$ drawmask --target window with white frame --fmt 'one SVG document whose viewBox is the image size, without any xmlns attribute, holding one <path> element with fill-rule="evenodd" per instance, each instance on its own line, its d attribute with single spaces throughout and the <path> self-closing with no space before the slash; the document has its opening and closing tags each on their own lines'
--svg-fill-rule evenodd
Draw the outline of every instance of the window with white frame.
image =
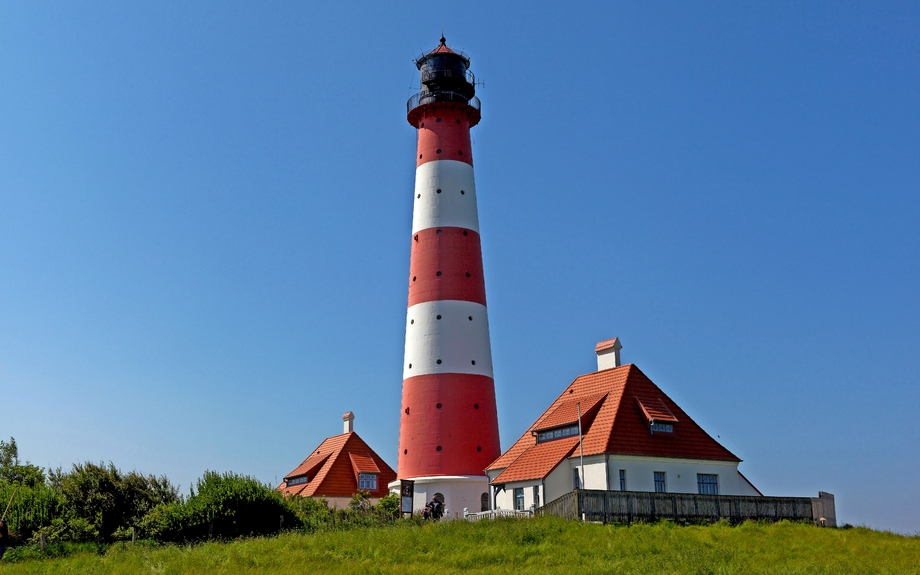
<svg viewBox="0 0 920 575">
<path fill-rule="evenodd" d="M 359 489 L 369 491 L 375 491 L 377 488 L 377 474 L 369 473 L 359 473 L 359 479 L 358 483 Z"/>
<path fill-rule="evenodd" d="M 540 486 L 534 486 L 533 489 L 533 502 L 535 507 L 540 507 Z"/>
<path fill-rule="evenodd" d="M 578 467 L 573 468 L 573 489 L 581 489 L 581 479 Z"/>
<path fill-rule="evenodd" d="M 514 509 L 518 511 L 524 511 L 524 488 L 514 488 L 513 492 L 514 498 Z"/>
<path fill-rule="evenodd" d="M 714 474 L 697 474 L 698 490 L 698 494 L 713 495 L 719 495 L 718 482 L 718 475 Z"/>
<path fill-rule="evenodd" d="M 621 492 L 627 490 L 626 478 L 626 470 L 620 468 L 619 473 L 619 483 Z"/>
<path fill-rule="evenodd" d="M 663 493 L 667 492 L 666 479 L 666 472 L 654 471 L 654 478 L 655 492 Z"/>
</svg>

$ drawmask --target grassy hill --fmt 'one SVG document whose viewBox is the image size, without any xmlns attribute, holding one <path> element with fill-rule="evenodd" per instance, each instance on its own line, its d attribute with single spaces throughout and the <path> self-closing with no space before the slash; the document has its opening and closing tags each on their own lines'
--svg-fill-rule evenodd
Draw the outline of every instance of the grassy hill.
<svg viewBox="0 0 920 575">
<path fill-rule="evenodd" d="M 356 529 L 309 534 L 291 533 L 271 538 L 259 538 L 220 543 L 214 542 L 185 547 L 115 544 L 102 555 L 86 551 L 60 559 L 23 560 L 15 563 L 0 560 L 0 575 L 44 573 L 181 574 L 190 573 L 226 574 L 355 573 L 445 574 L 462 573 L 523 573 L 714 574 L 820 574 L 867 573 L 920 575 L 920 536 L 908 537 L 865 529 L 823 529 L 807 525 L 789 523 L 698 526 L 654 525 L 610 526 L 577 523 L 548 517 L 529 520 L 505 520 L 475 523 L 458 522 L 418 525 L 407 521 L 393 527 Z"/>
</svg>

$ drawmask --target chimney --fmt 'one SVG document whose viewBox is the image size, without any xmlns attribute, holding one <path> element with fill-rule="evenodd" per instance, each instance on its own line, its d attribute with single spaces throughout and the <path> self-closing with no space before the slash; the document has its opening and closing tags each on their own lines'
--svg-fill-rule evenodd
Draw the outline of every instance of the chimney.
<svg viewBox="0 0 920 575">
<path fill-rule="evenodd" d="M 353 412 L 349 411 L 344 414 L 342 418 L 344 423 L 344 429 L 343 433 L 349 433 L 353 432 L 354 427 L 353 422 L 355 418 Z"/>
<path fill-rule="evenodd" d="M 597 357 L 598 371 L 602 371 L 608 369 L 621 366 L 620 353 L 622 346 L 618 338 L 614 338 L 601 341 L 597 343 L 595 350 Z"/>
</svg>

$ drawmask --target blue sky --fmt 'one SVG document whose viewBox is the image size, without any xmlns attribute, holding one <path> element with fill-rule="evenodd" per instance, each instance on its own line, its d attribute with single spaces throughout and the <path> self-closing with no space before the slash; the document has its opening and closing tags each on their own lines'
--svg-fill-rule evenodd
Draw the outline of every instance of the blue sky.
<svg viewBox="0 0 920 575">
<path fill-rule="evenodd" d="M 480 86 L 484 120 L 472 132 L 503 448 L 509 446 L 572 379 L 595 368 L 594 343 L 619 335 L 625 362 L 635 363 L 707 430 L 743 460 L 741 471 L 766 494 L 810 496 L 820 489 L 836 494 L 839 520 L 910 533 L 920 532 L 920 433 L 915 421 L 920 399 L 920 9 L 916 3 L 463 3 L 80 3 L 5 2 L 0 14 L 0 437 L 15 436 L 23 456 L 44 467 L 109 459 L 122 468 L 167 475 L 185 489 L 207 469 L 245 473 L 275 483 L 325 437 L 341 432 L 341 413 L 355 411 L 357 432 L 394 466 L 396 460 L 416 135 L 405 119 L 405 102 L 419 82 L 412 58 L 435 45 L 443 27 L 450 46 L 468 52 Z"/>
</svg>

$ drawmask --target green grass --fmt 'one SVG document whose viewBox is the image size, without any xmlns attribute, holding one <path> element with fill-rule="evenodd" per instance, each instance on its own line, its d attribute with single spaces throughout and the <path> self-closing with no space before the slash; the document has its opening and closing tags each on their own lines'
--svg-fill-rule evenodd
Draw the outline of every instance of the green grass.
<svg viewBox="0 0 920 575">
<path fill-rule="evenodd" d="M 113 545 L 102 556 L 88 549 L 63 558 L 23 560 L 16 563 L 0 562 L 0 575 L 44 573 L 189 574 L 397 573 L 402 574 L 506 573 L 739 574 L 821 574 L 864 573 L 920 575 L 920 537 L 908 537 L 865 529 L 826 529 L 792 523 L 695 526 L 684 527 L 667 524 L 620 526 L 593 525 L 548 518 L 528 520 L 505 520 L 476 523 L 456 522 L 418 526 L 409 522 L 392 527 L 365 528 L 309 534 L 291 533 L 280 536 L 187 546 Z"/>
</svg>

